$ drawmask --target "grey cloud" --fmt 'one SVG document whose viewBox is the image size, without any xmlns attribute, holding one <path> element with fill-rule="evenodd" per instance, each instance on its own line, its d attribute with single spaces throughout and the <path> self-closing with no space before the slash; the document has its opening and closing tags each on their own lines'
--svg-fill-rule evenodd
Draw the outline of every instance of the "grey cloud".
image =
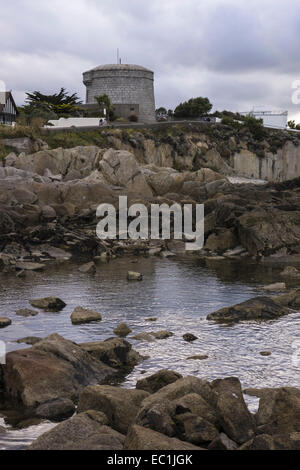
<svg viewBox="0 0 300 470">
<path fill-rule="evenodd" d="M 287 3 L 283 0 L 253 0 L 249 2 L 238 0 L 154 0 L 150 2 L 138 0 L 83 0 L 42 2 L 37 0 L 15 0 L 2 5 L 0 19 L 0 78 L 6 81 L 8 88 L 13 88 L 20 103 L 25 91 L 37 89 L 53 91 L 64 85 L 71 91 L 77 91 L 83 98 L 82 72 L 96 65 L 116 61 L 116 48 L 120 48 L 123 62 L 136 63 L 147 66 L 155 71 L 156 100 L 158 105 L 173 107 L 179 102 L 192 96 L 207 95 L 214 103 L 216 108 L 243 109 L 251 104 L 271 104 L 288 109 L 293 113 L 300 113 L 300 109 L 291 104 L 291 82 L 300 78 L 298 59 L 299 49 L 300 5 L 297 1 Z"/>
</svg>

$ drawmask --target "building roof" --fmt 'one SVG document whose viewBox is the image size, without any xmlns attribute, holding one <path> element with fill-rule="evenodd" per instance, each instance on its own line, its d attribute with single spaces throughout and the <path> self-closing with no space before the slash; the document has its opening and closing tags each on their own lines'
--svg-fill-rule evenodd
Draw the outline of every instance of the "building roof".
<svg viewBox="0 0 300 470">
<path fill-rule="evenodd" d="M 145 71 L 153 73 L 151 70 L 141 66 L 133 64 L 107 64 L 105 65 L 101 65 L 89 70 L 89 72 L 93 71 L 104 70 L 120 70 L 141 71 Z"/>
</svg>

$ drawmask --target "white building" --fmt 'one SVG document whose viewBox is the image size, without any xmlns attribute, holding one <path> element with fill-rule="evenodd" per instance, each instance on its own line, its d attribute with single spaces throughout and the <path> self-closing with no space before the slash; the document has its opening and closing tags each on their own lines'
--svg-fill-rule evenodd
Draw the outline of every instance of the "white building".
<svg viewBox="0 0 300 470">
<path fill-rule="evenodd" d="M 47 125 L 43 127 L 53 129 L 58 128 L 67 128 L 76 127 L 80 128 L 85 127 L 101 127 L 107 125 L 107 122 L 105 118 L 98 117 L 94 118 L 77 118 L 72 117 L 68 118 L 61 118 L 57 120 L 49 120 Z"/>
<path fill-rule="evenodd" d="M 279 129 L 286 129 L 288 120 L 288 111 L 267 109 L 262 107 L 255 107 L 252 111 L 248 112 L 244 112 L 240 113 L 241 115 L 254 117 L 257 119 L 263 119 L 263 126 L 267 127 Z"/>
</svg>

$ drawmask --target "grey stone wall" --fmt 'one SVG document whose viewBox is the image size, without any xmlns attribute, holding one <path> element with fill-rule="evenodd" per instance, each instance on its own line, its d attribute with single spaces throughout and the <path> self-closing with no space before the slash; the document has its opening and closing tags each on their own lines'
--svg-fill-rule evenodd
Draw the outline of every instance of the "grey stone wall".
<svg viewBox="0 0 300 470">
<path fill-rule="evenodd" d="M 144 122 L 146 123 L 155 121 L 155 109 L 154 86 L 154 74 L 150 70 L 128 69 L 124 68 L 120 65 L 114 69 L 97 68 L 83 74 L 84 82 L 87 88 L 87 95 L 86 100 L 87 104 L 96 103 L 95 96 L 105 94 L 109 96 L 113 104 L 139 104 L 139 122 Z"/>
</svg>

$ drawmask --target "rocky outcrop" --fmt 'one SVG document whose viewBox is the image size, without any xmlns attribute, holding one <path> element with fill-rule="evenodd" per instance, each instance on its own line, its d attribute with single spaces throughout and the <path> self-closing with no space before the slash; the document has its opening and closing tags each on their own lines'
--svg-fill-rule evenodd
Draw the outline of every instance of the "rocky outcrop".
<svg viewBox="0 0 300 470">
<path fill-rule="evenodd" d="M 286 387 L 278 389 L 250 389 L 245 392 L 260 396 L 259 410 L 255 415 L 251 414 L 246 405 L 239 380 L 233 376 L 208 382 L 195 377 L 180 378 L 178 373 L 163 370 L 148 378 L 149 392 L 137 389 L 128 389 L 105 385 L 88 386 L 81 392 L 78 408 L 78 414 L 41 436 L 31 445 L 29 449 L 106 449 L 109 441 L 112 450 L 237 450 L 272 450 L 279 449 L 294 450 L 299 449 L 300 436 L 299 389 Z M 152 385 L 157 383 L 158 377 L 176 380 L 167 385 L 153 389 Z M 44 409 L 49 410 L 48 404 Z M 164 384 L 158 381 L 159 386 Z"/>
<path fill-rule="evenodd" d="M 57 420 L 62 417 L 69 416 L 74 412 L 74 407 L 70 406 L 70 400 L 74 405 L 78 400 L 80 392 L 86 385 L 108 383 L 113 379 L 119 378 L 120 374 L 124 375 L 143 359 L 138 353 L 131 349 L 131 345 L 123 340 L 116 338 L 104 342 L 101 349 L 101 342 L 97 343 L 98 351 L 94 354 L 95 345 L 93 343 L 80 346 L 57 335 L 53 334 L 44 339 L 35 338 L 22 340 L 33 345 L 31 348 L 8 353 L 6 357 L 6 364 L 1 366 L 0 373 L 0 394 L 2 398 L 2 408 L 13 403 L 17 407 L 22 407 L 27 410 L 27 414 Z"/>
</svg>

